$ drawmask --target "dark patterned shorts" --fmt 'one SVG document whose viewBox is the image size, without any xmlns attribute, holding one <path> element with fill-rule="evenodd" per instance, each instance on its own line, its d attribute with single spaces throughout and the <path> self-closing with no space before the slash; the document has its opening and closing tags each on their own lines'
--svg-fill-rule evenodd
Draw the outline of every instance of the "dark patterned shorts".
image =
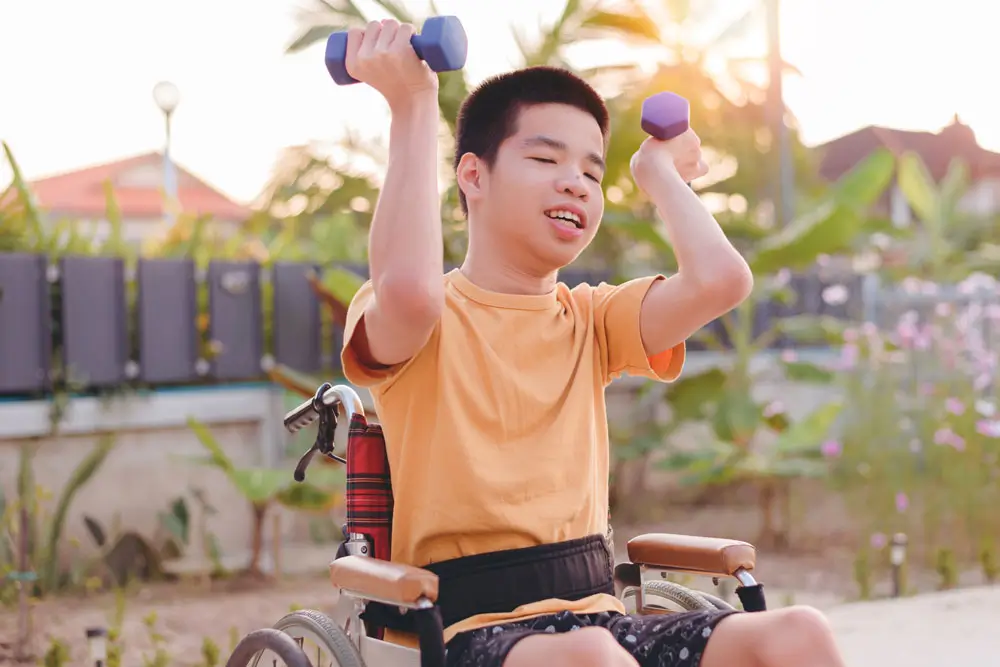
<svg viewBox="0 0 1000 667">
<path fill-rule="evenodd" d="M 700 610 L 691 612 L 657 615 L 623 615 L 616 612 L 607 612 L 579 615 L 567 612 L 473 630 L 456 635 L 447 646 L 447 667 L 501 667 L 509 652 L 519 640 L 538 634 L 571 632 L 586 627 L 603 627 L 610 631 L 619 644 L 633 656 L 641 667 L 698 667 L 712 631 L 721 619 L 737 611 Z"/>
</svg>

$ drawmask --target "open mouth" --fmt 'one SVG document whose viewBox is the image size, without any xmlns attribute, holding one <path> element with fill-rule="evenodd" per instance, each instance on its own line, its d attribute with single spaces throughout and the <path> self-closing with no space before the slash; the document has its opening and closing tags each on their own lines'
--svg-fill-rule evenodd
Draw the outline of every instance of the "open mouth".
<svg viewBox="0 0 1000 667">
<path fill-rule="evenodd" d="M 579 229 L 584 229 L 584 224 L 580 217 L 577 213 L 564 209 L 556 209 L 545 210 L 545 215 L 551 219 L 559 221 L 563 223 L 568 227 Z"/>
</svg>

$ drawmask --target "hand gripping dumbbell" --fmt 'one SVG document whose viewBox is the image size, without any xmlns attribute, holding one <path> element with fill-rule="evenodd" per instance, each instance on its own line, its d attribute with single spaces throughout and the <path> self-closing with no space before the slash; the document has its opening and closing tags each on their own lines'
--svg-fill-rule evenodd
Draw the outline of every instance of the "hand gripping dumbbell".
<svg viewBox="0 0 1000 667">
<path fill-rule="evenodd" d="M 454 71 L 462 68 L 466 63 L 468 48 L 467 36 L 459 19 L 454 16 L 436 16 L 426 20 L 420 34 L 412 35 L 411 44 L 417 56 L 425 61 L 434 72 Z M 326 68 L 333 79 L 338 85 L 348 85 L 358 82 L 346 70 L 347 32 L 335 32 L 328 37 L 325 55 Z"/>
</svg>

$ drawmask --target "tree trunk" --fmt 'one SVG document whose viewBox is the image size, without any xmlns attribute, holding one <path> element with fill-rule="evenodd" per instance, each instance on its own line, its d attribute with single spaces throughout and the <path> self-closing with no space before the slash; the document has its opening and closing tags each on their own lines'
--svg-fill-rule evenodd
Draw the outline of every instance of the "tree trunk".
<svg viewBox="0 0 1000 667">
<path fill-rule="evenodd" d="M 791 543 L 791 529 L 793 521 L 792 512 L 792 484 L 791 480 L 784 479 L 779 482 L 779 487 L 782 519 L 780 528 L 776 535 L 776 544 L 777 548 L 786 550 L 790 549 Z"/>
<path fill-rule="evenodd" d="M 775 530 L 773 518 L 773 508 L 775 500 L 775 493 L 776 489 L 772 480 L 761 480 L 760 485 L 759 502 L 758 506 L 761 519 L 761 527 L 758 542 L 762 548 L 767 549 L 775 546 Z"/>
<path fill-rule="evenodd" d="M 264 545 L 264 534 L 265 520 L 268 507 L 268 503 L 261 503 L 252 505 L 253 513 L 253 525 L 250 561 L 247 568 L 248 573 L 254 576 L 261 576 L 260 561 Z"/>
</svg>

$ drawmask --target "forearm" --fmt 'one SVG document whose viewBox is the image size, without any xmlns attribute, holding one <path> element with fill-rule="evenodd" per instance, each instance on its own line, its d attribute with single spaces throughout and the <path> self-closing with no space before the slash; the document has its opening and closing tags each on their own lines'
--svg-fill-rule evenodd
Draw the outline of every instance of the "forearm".
<svg viewBox="0 0 1000 667">
<path fill-rule="evenodd" d="M 745 261 L 729 240 L 714 217 L 694 191 L 685 183 L 676 171 L 670 171 L 657 181 L 657 187 L 648 193 L 662 221 L 678 262 L 679 274 L 697 285 L 712 285 L 725 282 L 752 280 L 749 269 Z"/>
<path fill-rule="evenodd" d="M 438 186 L 438 106 L 434 93 L 411 100 L 406 106 L 393 110 L 390 133 L 389 165 L 372 220 L 369 243 L 369 258 L 372 282 L 378 301 L 391 302 L 398 296 L 407 300 L 427 298 L 432 301 L 443 298 L 443 247 Z"/>
</svg>

